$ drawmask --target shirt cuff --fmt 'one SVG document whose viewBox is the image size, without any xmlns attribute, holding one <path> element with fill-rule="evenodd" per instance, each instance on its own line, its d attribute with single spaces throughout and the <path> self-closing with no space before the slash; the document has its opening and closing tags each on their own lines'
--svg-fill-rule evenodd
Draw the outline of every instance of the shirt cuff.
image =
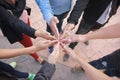
<svg viewBox="0 0 120 80">
<path fill-rule="evenodd" d="M 48 25 L 50 25 L 50 22 L 53 17 L 53 15 L 51 14 L 49 14 L 45 16 L 45 19 Z"/>
</svg>

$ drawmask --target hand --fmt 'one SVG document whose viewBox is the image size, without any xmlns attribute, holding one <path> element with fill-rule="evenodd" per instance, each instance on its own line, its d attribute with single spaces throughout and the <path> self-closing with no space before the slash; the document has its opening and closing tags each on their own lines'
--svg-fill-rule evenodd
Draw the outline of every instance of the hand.
<svg viewBox="0 0 120 80">
<path fill-rule="evenodd" d="M 75 58 L 79 58 L 77 55 L 73 50 L 62 43 L 60 43 L 60 44 L 66 53 L 67 52 L 74 60 L 79 61 Z"/>
<path fill-rule="evenodd" d="M 44 38 L 48 40 L 55 40 L 56 38 L 55 37 L 50 35 L 51 34 L 46 31 L 41 29 L 42 30 L 36 30 L 35 32 L 35 36 Z"/>
<path fill-rule="evenodd" d="M 59 33 L 56 25 L 57 25 L 58 22 L 59 24 L 59 19 L 58 21 L 57 17 L 53 17 L 50 22 L 50 27 L 53 32 L 57 38 L 59 37 Z"/>
<path fill-rule="evenodd" d="M 65 26 L 64 31 L 70 31 L 74 29 L 75 27 L 75 25 L 71 23 L 69 23 Z"/>
<path fill-rule="evenodd" d="M 75 27 L 74 24 L 70 23 L 68 23 L 63 30 L 64 31 L 61 37 L 61 39 L 62 39 L 68 36 L 69 33 L 70 35 L 71 29 L 72 31 Z"/>
<path fill-rule="evenodd" d="M 73 35 L 61 40 L 63 43 L 67 44 L 73 42 L 86 42 L 87 40 L 86 36 L 84 35 L 79 35 L 75 34 Z"/>
<path fill-rule="evenodd" d="M 57 43 L 57 40 L 51 40 L 53 41 L 47 40 L 43 40 L 45 41 L 40 41 L 34 44 L 36 45 L 32 46 L 35 48 L 35 52 L 41 50 L 42 50 L 49 47 L 50 46 L 52 46 Z"/>
</svg>

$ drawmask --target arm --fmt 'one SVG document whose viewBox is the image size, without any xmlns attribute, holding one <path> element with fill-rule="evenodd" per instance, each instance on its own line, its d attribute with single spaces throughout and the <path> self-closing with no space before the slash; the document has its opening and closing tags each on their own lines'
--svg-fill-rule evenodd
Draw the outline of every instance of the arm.
<svg viewBox="0 0 120 80">
<path fill-rule="evenodd" d="M 25 23 L 13 15 L 11 14 L 7 11 L 6 12 L 6 8 L 5 10 L 4 8 L 0 6 L 0 20 L 6 23 L 7 24 L 9 25 L 6 27 L 11 27 L 12 29 L 17 31 L 21 33 L 27 34 L 29 36 L 34 38 L 37 37 L 42 37 L 48 39 L 53 39 L 53 37 L 51 36 L 46 32 L 42 30 L 36 30 L 29 26 Z"/>
<path fill-rule="evenodd" d="M 94 32 L 86 34 L 85 36 L 86 40 L 97 39 L 107 39 L 116 38 L 120 38 L 120 23 L 116 23 L 118 24 L 114 24 L 105 28 L 100 29 Z"/>
<path fill-rule="evenodd" d="M 13 9 L 12 10 L 13 14 L 19 18 L 20 17 L 22 13 L 25 8 L 26 2 L 26 0 L 19 0 L 15 8 Z"/>
<path fill-rule="evenodd" d="M 58 21 L 57 17 L 55 17 L 51 7 L 50 2 L 49 0 L 36 0 L 36 2 L 38 5 L 43 15 L 45 20 L 46 20 L 47 23 L 50 27 L 54 33 L 57 38 L 59 35 L 59 34 L 56 24 L 59 23 L 59 19 Z"/>
<path fill-rule="evenodd" d="M 65 37 L 66 31 L 72 31 L 70 30 L 74 29 L 75 25 L 77 24 L 80 17 L 82 13 L 86 7 L 89 1 L 90 0 L 77 0 L 75 5 L 70 15 L 67 20 L 67 25 L 65 26 L 63 34 L 61 38 L 63 39 Z"/>
<path fill-rule="evenodd" d="M 30 54 L 28 53 L 34 52 L 34 47 L 32 46 L 30 47 L 25 48 L 13 49 L 0 49 L 0 59 L 4 58 L 8 58 L 18 56 L 25 54 Z"/>
<path fill-rule="evenodd" d="M 34 32 L 35 34 L 35 29 L 32 28 L 27 25 L 27 24 L 20 20 L 16 17 L 8 12 L 6 9 L 1 6 L 0 7 L 0 18 L 1 22 L 5 22 L 8 26 L 6 27 L 10 27 L 14 30 L 16 30 L 21 33 L 24 33 L 34 38 L 35 38 Z"/>
<path fill-rule="evenodd" d="M 110 26 L 103 28 L 100 29 L 96 31 L 83 35 L 78 35 L 76 34 L 71 36 L 67 38 L 62 40 L 64 44 L 65 43 L 78 42 L 84 42 L 89 40 L 98 39 L 109 39 L 116 38 L 120 38 L 120 23 L 116 23 L 118 24 L 114 24 Z"/>
<path fill-rule="evenodd" d="M 100 71 L 93 67 L 91 65 L 84 61 L 85 60 L 81 58 L 77 58 L 81 66 L 84 70 L 88 77 L 92 80 L 112 80 L 112 78 L 111 78 Z M 74 54 L 76 53 L 71 53 Z M 102 76 L 102 77 L 101 78 L 101 76 Z"/>
<path fill-rule="evenodd" d="M 48 62 L 52 64 L 56 64 L 57 61 L 60 55 L 60 43 L 58 42 L 55 47 L 53 52 L 50 54 L 48 58 Z"/>
<path fill-rule="evenodd" d="M 30 47 L 25 48 L 13 49 L 0 49 L 0 59 L 4 58 L 8 58 L 22 55 L 27 54 L 33 53 L 38 51 L 41 50 L 42 50 L 46 48 L 55 44 L 57 42 L 55 40 L 51 41 L 47 40 L 43 41 L 40 41 L 38 42 L 34 45 Z"/>
<path fill-rule="evenodd" d="M 40 9 L 42 13 L 44 18 L 49 25 L 51 19 L 52 19 L 54 14 L 51 7 L 49 0 L 36 0 L 36 2 Z"/>
<path fill-rule="evenodd" d="M 89 1 L 90 0 L 77 0 L 75 5 L 69 17 L 68 18 L 67 22 L 70 23 L 72 23 L 76 25 L 77 24 L 80 17 L 82 13 L 86 7 Z"/>
<path fill-rule="evenodd" d="M 92 80 L 112 80 L 112 78 L 111 78 L 100 71 L 93 67 L 89 64 L 88 65 L 88 61 L 87 63 L 84 59 L 81 59 L 83 58 L 77 55 L 76 54 L 73 50 L 69 48 L 62 44 L 62 46 L 64 49 L 64 50 L 68 52 L 72 58 L 79 62 L 79 63 L 84 70 L 88 77 Z M 101 78 L 101 76 L 102 76 L 102 77 Z"/>
</svg>

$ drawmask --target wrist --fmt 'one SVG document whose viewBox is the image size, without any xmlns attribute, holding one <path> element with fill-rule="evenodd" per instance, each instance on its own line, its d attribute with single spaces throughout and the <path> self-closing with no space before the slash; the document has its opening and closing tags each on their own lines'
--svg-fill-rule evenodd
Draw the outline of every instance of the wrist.
<svg viewBox="0 0 120 80">
<path fill-rule="evenodd" d="M 38 51 L 38 48 L 37 50 L 36 45 L 35 47 L 34 45 L 30 47 L 31 53 L 34 53 Z"/>
<path fill-rule="evenodd" d="M 77 24 L 73 21 L 70 20 L 66 21 L 70 24 L 72 24 L 76 25 Z"/>
<path fill-rule="evenodd" d="M 80 35 L 75 34 L 75 35 L 71 37 L 71 42 L 79 42 L 80 41 L 79 36 Z"/>
<path fill-rule="evenodd" d="M 67 24 L 69 25 L 68 28 L 70 30 L 74 29 L 75 27 L 76 26 L 72 23 Z"/>
<path fill-rule="evenodd" d="M 78 35 L 77 38 L 77 42 L 85 42 L 89 40 L 89 38 L 85 35 Z"/>
<path fill-rule="evenodd" d="M 37 29 L 34 34 L 37 38 Z"/>
<path fill-rule="evenodd" d="M 41 34 L 39 30 L 36 30 L 34 34 L 36 37 L 41 37 Z"/>
<path fill-rule="evenodd" d="M 86 41 L 90 40 L 90 38 L 89 34 L 85 34 L 84 36 L 83 34 L 85 41 Z"/>
</svg>

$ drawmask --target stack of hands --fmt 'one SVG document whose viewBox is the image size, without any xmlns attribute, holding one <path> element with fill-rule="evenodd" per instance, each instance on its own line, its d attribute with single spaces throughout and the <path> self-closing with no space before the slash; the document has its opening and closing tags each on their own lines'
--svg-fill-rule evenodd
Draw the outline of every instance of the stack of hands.
<svg viewBox="0 0 120 80">
<path fill-rule="evenodd" d="M 71 35 L 71 30 L 74 29 L 74 24 L 70 24 L 70 23 L 65 26 L 65 28 L 64 28 L 62 33 L 59 33 L 56 25 L 59 21 L 56 20 L 58 19 L 54 17 L 53 20 L 52 19 L 50 26 L 51 24 L 51 28 L 54 34 L 54 36 L 50 35 L 51 34 L 44 30 L 36 30 L 35 35 L 35 36 L 44 38 L 47 40 L 41 41 L 34 46 L 38 47 L 38 51 L 40 47 L 41 49 L 41 50 L 46 48 L 50 46 L 52 46 L 56 44 L 58 45 L 54 47 L 56 47 L 60 45 L 64 50 L 65 52 L 70 53 L 73 51 L 68 47 L 64 44 L 67 44 L 73 42 L 79 42 L 79 41 L 83 42 L 87 41 L 87 40 L 84 35 L 75 35 L 77 34 Z M 59 51 L 57 50 L 56 49 L 60 49 L 58 48 L 54 48 L 55 50 L 52 52 Z M 39 45 L 40 44 L 42 45 Z"/>
<path fill-rule="evenodd" d="M 59 56 L 59 46 L 61 46 L 64 50 L 66 53 L 71 53 L 71 52 L 73 53 L 72 49 L 71 49 L 64 44 L 68 44 L 74 42 L 84 42 L 88 40 L 85 35 L 81 35 L 73 34 L 71 36 L 71 31 L 74 29 L 75 25 L 71 23 L 68 23 L 64 28 L 62 33 L 59 33 L 57 26 L 58 22 L 59 24 L 59 19 L 58 21 L 57 17 L 53 17 L 50 22 L 49 25 L 54 34 L 54 36 L 50 35 L 51 34 L 44 30 L 36 30 L 35 32 L 35 36 L 37 37 L 41 37 L 47 40 L 41 41 L 35 45 L 36 49 L 38 49 L 38 52 L 41 48 L 41 50 L 50 47 L 48 46 L 52 46 L 56 44 L 58 45 L 54 46 L 54 49 L 53 54 L 54 54 L 56 58 L 55 57 L 54 60 L 53 58 L 53 56 L 51 57 L 50 55 L 51 59 L 50 57 L 51 60 L 52 58 L 53 60 L 52 61 L 55 61 L 57 58 L 57 56 Z M 42 45 L 39 45 L 40 44 Z M 53 62 L 54 63 L 56 62 Z"/>
</svg>

